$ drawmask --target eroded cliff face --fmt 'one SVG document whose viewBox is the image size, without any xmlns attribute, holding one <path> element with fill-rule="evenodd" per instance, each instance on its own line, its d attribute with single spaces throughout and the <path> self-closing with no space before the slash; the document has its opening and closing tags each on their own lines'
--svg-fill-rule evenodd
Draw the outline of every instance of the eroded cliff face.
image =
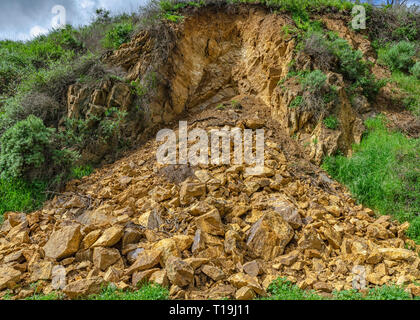
<svg viewBox="0 0 420 320">
<path fill-rule="evenodd" d="M 291 101 L 303 91 L 297 83 L 286 82 L 284 86 L 277 85 L 288 74 L 291 62 L 296 60 L 305 71 L 314 68 L 310 57 L 295 54 L 296 39 L 282 31 L 285 26 L 293 24 L 289 16 L 270 13 L 260 8 L 241 7 L 229 12 L 225 10 L 213 9 L 200 10 L 187 14 L 183 22 L 177 25 L 168 25 L 174 36 L 174 46 L 168 51 L 168 59 L 162 64 L 156 63 L 156 56 L 151 54 L 158 38 L 150 36 L 147 32 L 141 33 L 130 43 L 124 45 L 109 57 L 108 61 L 123 68 L 128 72 L 127 77 L 130 81 L 144 80 L 150 72 L 156 72 L 160 81 L 147 107 L 147 113 L 150 125 L 171 122 L 184 112 L 198 108 L 204 108 L 228 101 L 236 96 L 252 96 L 261 100 L 271 109 L 273 118 L 284 128 L 304 145 L 308 146 L 307 151 L 313 161 L 320 164 L 323 155 L 331 155 L 339 150 L 347 155 L 351 150 L 351 144 L 359 142 L 364 129 L 362 118 L 363 114 L 370 111 L 370 105 L 362 95 L 352 105 L 345 91 L 346 86 L 341 75 L 331 72 L 327 74 L 329 85 L 334 85 L 338 91 L 338 103 L 330 105 L 320 117 L 315 117 L 315 112 L 297 110 L 290 107 Z M 319 17 L 327 28 L 336 32 L 356 49 L 362 50 L 367 60 L 375 61 L 369 41 L 361 34 L 356 34 L 348 29 L 342 17 Z M 341 125 L 335 130 L 326 129 L 321 120 L 332 113 L 338 118 Z"/>
</svg>

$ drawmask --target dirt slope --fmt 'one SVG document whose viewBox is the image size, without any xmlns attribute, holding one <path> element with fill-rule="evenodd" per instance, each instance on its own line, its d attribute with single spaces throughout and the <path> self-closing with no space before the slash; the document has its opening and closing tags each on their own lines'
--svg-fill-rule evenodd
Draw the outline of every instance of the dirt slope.
<svg viewBox="0 0 420 320">
<path fill-rule="evenodd" d="M 296 130 L 310 131 L 303 115 L 290 114 L 285 102 L 291 100 L 280 93 L 277 83 L 287 72 L 295 40 L 285 38 L 279 29 L 288 22 L 287 17 L 269 14 L 259 9 L 246 8 L 230 13 L 207 11 L 189 16 L 181 26 L 173 26 L 177 41 L 165 64 L 159 71 L 166 82 L 158 86 L 156 96 L 150 104 L 149 123 L 176 129 L 178 119 L 188 120 L 188 129 L 201 128 L 208 130 L 224 126 L 265 130 L 265 168 L 260 176 L 246 176 L 243 166 L 217 166 L 159 165 L 156 161 L 157 142 L 152 138 L 134 153 L 80 180 L 71 182 L 39 211 L 30 214 L 8 213 L 0 231 L 0 298 L 9 288 L 19 299 L 34 293 L 31 283 L 38 282 L 38 290 L 46 293 L 60 289 L 70 298 L 97 292 L 104 283 L 114 283 L 120 288 L 134 287 L 142 281 L 148 280 L 169 286 L 172 299 L 187 299 L 232 297 L 242 299 L 265 294 L 268 284 L 279 276 L 286 277 L 303 288 L 312 288 L 328 294 L 333 290 L 351 289 L 356 274 L 364 270 L 367 287 L 391 283 L 408 283 L 420 280 L 420 260 L 414 243 L 404 235 L 409 224 L 400 225 L 386 216 L 377 218 L 372 210 L 356 204 L 347 192 L 310 161 L 324 153 L 332 139 L 320 139 L 321 149 L 308 153 L 290 136 L 293 123 L 299 123 Z M 131 81 L 144 76 L 151 61 L 152 38 L 145 32 L 109 57 L 110 61 L 125 68 Z M 362 116 L 346 104 L 344 95 L 340 110 L 347 125 L 336 140 L 338 144 L 357 141 Z M 355 36 L 354 44 L 369 53 L 366 43 Z M 330 138 L 332 133 L 319 128 L 325 136 Z"/>
</svg>

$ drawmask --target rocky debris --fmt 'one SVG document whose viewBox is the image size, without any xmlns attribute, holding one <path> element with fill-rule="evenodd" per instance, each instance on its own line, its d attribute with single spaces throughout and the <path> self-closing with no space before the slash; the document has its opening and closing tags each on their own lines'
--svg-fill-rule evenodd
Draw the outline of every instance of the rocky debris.
<svg viewBox="0 0 420 320">
<path fill-rule="evenodd" d="M 129 275 L 133 274 L 134 272 L 146 270 L 151 268 L 159 264 L 161 255 L 161 252 L 156 250 L 146 250 L 142 252 L 141 252 L 134 263 L 126 270 L 126 274 Z"/>
<path fill-rule="evenodd" d="M 217 281 L 224 279 L 226 277 L 223 271 L 220 269 L 216 267 L 208 265 L 204 265 L 202 268 L 202 272 L 212 279 L 212 280 Z"/>
<path fill-rule="evenodd" d="M 257 278 L 243 273 L 237 273 L 233 275 L 227 280 L 232 284 L 232 285 L 239 289 L 243 287 L 247 287 L 251 289 L 260 295 L 265 295 L 265 291 L 261 286 Z"/>
<path fill-rule="evenodd" d="M 209 212 L 197 218 L 196 221 L 197 228 L 198 228 L 203 231 L 202 232 L 213 235 L 218 235 L 223 236 L 224 234 L 224 230 L 223 223 L 222 223 L 220 215 L 217 209 L 214 209 Z"/>
<path fill-rule="evenodd" d="M 80 232 L 80 226 L 76 225 L 77 226 L 68 226 L 54 232 L 52 234 L 48 241 L 44 247 L 45 255 L 48 257 L 59 260 L 73 255 L 78 251 L 82 236 Z"/>
<path fill-rule="evenodd" d="M 31 266 L 30 270 L 32 274 L 31 275 L 30 281 L 32 282 L 36 282 L 40 280 L 50 280 L 51 278 L 52 273 L 53 263 L 49 261 L 42 261 L 40 262 L 36 262 Z"/>
<path fill-rule="evenodd" d="M 97 247 L 93 249 L 93 262 L 94 266 L 103 271 L 107 270 L 108 268 L 109 267 L 115 263 L 121 258 L 120 253 L 117 249 L 113 248 L 109 248 Z"/>
<path fill-rule="evenodd" d="M 236 291 L 235 295 L 235 299 L 238 300 L 250 300 L 254 299 L 256 295 L 254 291 L 250 288 L 245 286 L 246 287 L 241 287 L 240 289 Z"/>
<path fill-rule="evenodd" d="M 221 14 L 216 29 L 212 15 L 188 17 L 177 41 L 178 49 L 171 58 L 178 62 L 165 78 L 168 82 L 165 88 L 157 88 L 159 100 L 150 102 L 150 122 L 159 123 L 183 112 L 188 104 L 188 123 L 197 128 L 208 130 L 230 127 L 264 129 L 265 138 L 264 169 L 261 174 L 253 176 L 246 173 L 245 165 L 163 165 L 156 162 L 157 142 L 152 139 L 145 142 L 138 151 L 79 180 L 70 181 L 62 192 L 46 203 L 42 209 L 27 215 L 8 212 L 0 229 L 0 295 L 9 289 L 18 297 L 30 296 L 33 282 L 42 282 L 41 291 L 61 290 L 70 298 L 98 292 L 102 286 L 112 283 L 119 288 L 135 288 L 145 281 L 152 281 L 168 287 L 173 299 L 210 299 L 225 298 L 250 299 L 258 295 L 264 295 L 270 283 L 278 277 L 285 277 L 303 289 L 314 289 L 324 293 L 352 288 L 354 275 L 363 269 L 368 287 L 390 283 L 409 284 L 420 280 L 420 248 L 404 235 L 409 225 L 397 223 L 387 216 L 377 218 L 372 210 L 356 204 L 347 191 L 310 162 L 304 151 L 289 136 L 295 132 L 299 140 L 318 138 L 319 144 L 311 147 L 309 158 L 316 159 L 358 140 L 363 129 L 358 117 L 341 90 L 340 123 L 350 124 L 346 129 L 328 130 L 320 123 L 311 123 L 311 114 L 298 112 L 288 107 L 297 93 L 292 83 L 285 83 L 286 91 L 276 84 L 287 75 L 289 62 L 293 59 L 294 41 L 285 41 L 280 30 L 288 21 L 284 16 L 268 14 L 257 9 L 251 14 L 237 15 Z M 131 98 L 126 86 L 110 83 L 106 88 L 102 86 L 95 92 L 75 85 L 68 92 L 68 112 L 75 118 L 83 118 L 87 111 L 93 114 L 112 102 L 126 110 Z M 139 35 L 112 55 L 111 60 L 122 64 L 127 70 L 129 79 L 134 81 L 142 75 L 154 41 L 145 32 Z M 219 103 L 229 106 L 225 111 L 215 109 Z M 410 286 L 411 294 L 418 295 L 418 286 Z M 328 74 L 328 81 L 333 81 L 336 74 Z M 189 68 L 192 60 L 198 69 Z M 207 28 L 195 28 L 199 23 Z M 351 39 L 355 35 L 345 32 Z M 335 84 L 342 85 L 341 78 Z"/>
<path fill-rule="evenodd" d="M 92 246 L 93 247 L 111 247 L 117 243 L 119 242 L 123 235 L 123 227 L 122 227 L 118 225 L 109 228 L 105 230 L 102 234 L 95 242 Z"/>
<path fill-rule="evenodd" d="M 104 282 L 102 278 L 96 277 L 94 278 L 86 279 L 82 279 L 71 283 L 64 287 L 63 291 L 71 300 L 76 298 L 99 293 L 103 286 Z"/>
<path fill-rule="evenodd" d="M 250 250 L 254 253 L 256 257 L 261 257 L 267 260 L 275 257 L 283 253 L 286 246 L 291 240 L 294 234 L 293 229 L 282 217 L 281 215 L 269 210 L 250 228 L 247 243 Z"/>
<path fill-rule="evenodd" d="M 21 272 L 11 267 L 0 267 L 0 290 L 2 290 L 6 288 L 13 288 L 14 285 L 20 280 Z"/>
<path fill-rule="evenodd" d="M 62 266 L 58 265 L 57 265 L 52 268 L 51 274 L 52 272 L 51 279 L 52 277 L 51 286 L 53 290 L 63 290 L 66 285 L 67 281 L 66 280 L 66 268 Z"/>
<path fill-rule="evenodd" d="M 355 203 L 339 184 L 325 179 L 322 172 L 314 171 L 309 175 L 288 166 L 286 156 L 279 153 L 278 144 L 269 136 L 266 141 L 265 164 L 274 172 L 260 176 L 245 176 L 243 166 L 211 166 L 195 170 L 195 176 L 189 176 L 179 183 L 168 182 L 166 175 L 160 175 L 160 165 L 146 159 L 153 159 L 154 143 L 147 144 L 142 151 L 118 162 L 110 168 L 67 186 L 67 193 L 75 191 L 90 197 L 95 209 L 75 217 L 69 214 L 77 203 L 74 196 L 58 196 L 46 204 L 42 210 L 24 216 L 12 213 L 6 215 L 7 219 L 0 232 L 0 291 L 13 288 L 17 298 L 31 294 L 31 283 L 42 282 L 41 291 L 61 290 L 70 298 L 99 292 L 101 286 L 112 283 L 119 288 L 136 288 L 147 280 L 169 287 L 173 299 L 203 299 L 228 297 L 245 300 L 265 294 L 270 283 L 278 277 L 286 277 L 303 289 L 313 289 L 323 294 L 329 294 L 334 290 L 352 289 L 354 275 L 363 269 L 368 287 L 390 283 L 409 284 L 420 279 L 420 260 L 416 251 L 406 248 L 420 249 L 404 236 L 407 224 L 400 225 L 385 215 L 377 218 L 371 210 Z M 417 287 L 410 286 L 413 295 L 418 293 Z M 242 103 L 244 111 L 248 104 Z"/>
<path fill-rule="evenodd" d="M 194 276 L 194 269 L 186 262 L 177 257 L 171 256 L 168 260 L 166 266 L 166 270 L 167 276 L 172 284 L 177 286 L 182 287 L 188 286 L 193 284 Z"/>
</svg>

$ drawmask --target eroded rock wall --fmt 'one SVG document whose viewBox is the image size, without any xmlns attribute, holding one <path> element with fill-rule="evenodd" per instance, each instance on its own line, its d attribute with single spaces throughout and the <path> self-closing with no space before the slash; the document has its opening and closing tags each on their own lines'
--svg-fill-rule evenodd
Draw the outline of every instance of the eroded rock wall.
<svg viewBox="0 0 420 320">
<path fill-rule="evenodd" d="M 287 15 L 273 14 L 261 8 L 239 7 L 232 12 L 212 8 L 185 15 L 185 20 L 179 25 L 168 25 L 174 34 L 175 44 L 169 53 L 167 61 L 163 64 L 155 64 L 153 72 L 157 72 L 160 81 L 155 94 L 148 105 L 148 113 L 151 125 L 170 122 L 183 113 L 199 107 L 204 108 L 226 101 L 237 95 L 251 95 L 258 98 L 271 108 L 273 117 L 292 135 L 297 135 L 302 145 L 309 144 L 308 154 L 314 162 L 319 163 L 324 155 L 331 155 L 339 150 L 346 154 L 350 154 L 352 144 L 359 142 L 364 129 L 360 108 L 369 109 L 369 103 L 364 100 L 359 103 L 351 103 L 345 91 L 346 86 L 341 75 L 331 72 L 327 74 L 329 84 L 338 87 L 338 106 L 327 108 L 327 112 L 334 113 L 340 121 L 340 127 L 335 130 L 329 130 L 323 125 L 322 119 L 329 114 L 323 114 L 321 118 L 315 117 L 313 112 L 295 110 L 289 106 L 293 100 L 301 91 L 300 86 L 292 83 L 284 90 L 277 84 L 288 74 L 291 61 L 297 59 L 304 70 L 313 70 L 314 67 L 309 57 L 295 54 L 296 39 L 284 33 L 282 27 L 294 24 Z M 127 69 L 129 80 L 144 79 L 151 70 L 152 60 L 151 49 L 155 40 L 150 40 L 146 32 L 138 35 L 131 43 L 125 45 L 108 59 L 112 62 Z M 369 42 L 363 35 L 354 33 L 347 28 L 344 20 L 321 17 L 326 27 L 336 32 L 350 43 L 354 48 L 362 51 L 367 59 L 374 60 Z M 316 139 L 316 144 L 310 143 Z"/>
</svg>

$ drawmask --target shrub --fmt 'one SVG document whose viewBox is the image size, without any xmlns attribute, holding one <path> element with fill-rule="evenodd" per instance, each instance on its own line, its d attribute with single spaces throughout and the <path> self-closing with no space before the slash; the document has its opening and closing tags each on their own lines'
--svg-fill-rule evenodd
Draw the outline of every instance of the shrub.
<svg viewBox="0 0 420 320">
<path fill-rule="evenodd" d="M 0 167 L 2 174 L 2 178 L 21 178 L 30 172 L 35 169 L 40 169 L 45 163 L 54 130 L 55 129 L 46 128 L 41 119 L 34 116 L 29 116 L 26 120 L 22 120 L 6 131 L 1 138 Z"/>
<path fill-rule="evenodd" d="M 124 43 L 128 42 L 130 39 L 131 34 L 133 30 L 133 26 L 131 22 L 123 22 L 117 24 L 110 29 L 106 34 L 103 41 L 103 44 L 105 48 L 113 49 L 117 49 Z"/>
<path fill-rule="evenodd" d="M 304 42 L 303 51 L 312 58 L 315 64 L 321 69 L 325 71 L 330 70 L 334 66 L 335 62 L 335 58 L 329 47 L 327 42 L 321 33 L 315 32 L 317 33 L 310 33 L 306 38 Z"/>
<path fill-rule="evenodd" d="M 410 73 L 418 79 L 420 79 L 420 61 L 417 61 L 412 67 L 410 70 Z"/>
<path fill-rule="evenodd" d="M 318 91 L 319 90 L 325 85 L 327 78 L 325 74 L 322 71 L 318 70 L 314 70 L 306 75 L 301 81 L 303 91 L 304 90 L 308 90 L 312 92 Z"/>
<path fill-rule="evenodd" d="M 357 50 L 353 50 L 346 40 L 339 38 L 335 38 L 330 44 L 331 49 L 334 55 L 336 55 L 340 62 L 339 67 L 340 72 L 349 80 L 356 81 L 360 77 L 366 75 L 367 71 L 366 63 L 361 60 L 363 56 L 362 52 Z"/>
<path fill-rule="evenodd" d="M 401 41 L 394 45 L 390 46 L 383 49 L 379 50 L 378 54 L 380 61 L 387 65 L 391 70 L 396 71 L 394 70 L 408 71 L 412 67 L 414 63 L 413 59 L 416 53 L 416 48 L 415 44 L 407 41 Z"/>
<path fill-rule="evenodd" d="M 6 179 L 19 179 L 23 178 L 30 182 L 42 178 L 48 178 L 59 172 L 65 173 L 68 169 L 70 164 L 77 159 L 77 154 L 73 151 L 66 149 L 59 149 L 54 138 L 55 129 L 45 127 L 42 120 L 32 115 L 26 119 L 18 122 L 12 127 L 5 131 L 0 140 L 1 145 L 0 162 L 1 178 Z"/>
<path fill-rule="evenodd" d="M 392 72 L 392 81 L 396 83 L 400 89 L 404 92 L 406 96 L 403 100 L 404 105 L 415 115 L 420 118 L 420 78 L 417 78 L 413 75 L 408 75 L 404 73 L 399 71 Z"/>
</svg>

